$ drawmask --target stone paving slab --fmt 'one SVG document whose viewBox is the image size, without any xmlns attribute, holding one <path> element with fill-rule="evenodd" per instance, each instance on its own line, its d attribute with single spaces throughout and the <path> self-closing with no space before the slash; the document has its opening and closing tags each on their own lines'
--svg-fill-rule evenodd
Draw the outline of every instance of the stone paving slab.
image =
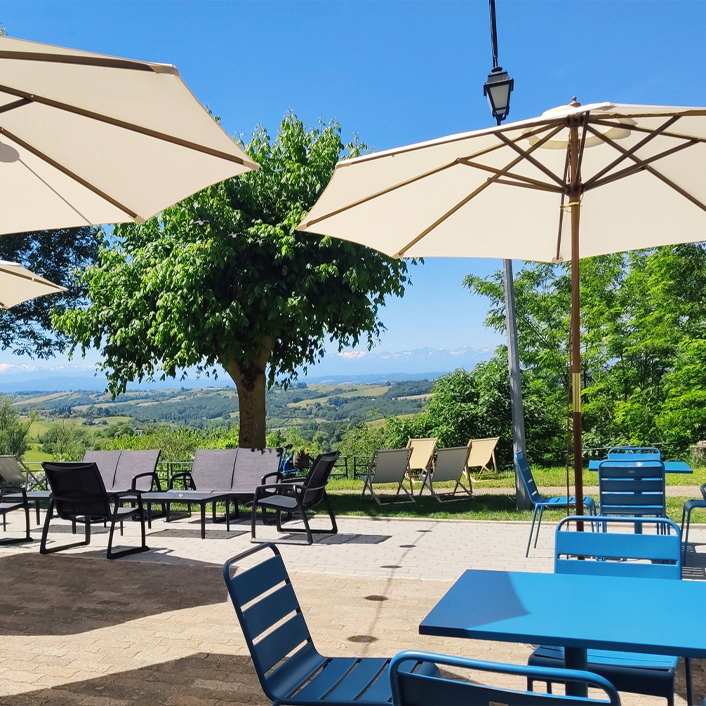
<svg viewBox="0 0 706 706">
<path fill-rule="evenodd" d="M 180 705 L 267 704 L 259 687 L 222 580 L 221 563 L 251 546 L 245 523 L 234 524 L 228 537 L 222 525 L 207 524 L 207 540 L 199 539 L 199 525 L 186 518 L 172 523 L 156 521 L 148 537 L 151 552 L 112 562 L 105 560 L 106 532 L 95 532 L 91 546 L 40 557 L 37 543 L 0 551 L 0 589 L 4 604 L 0 613 L 0 706 L 151 704 Z M 537 549 L 524 559 L 529 522 L 475 522 L 341 518 L 339 536 L 322 536 L 314 546 L 280 546 L 318 649 L 329 655 L 387 656 L 411 647 L 502 661 L 524 663 L 531 650 L 528 646 L 419 636 L 418 624 L 465 568 L 489 568 L 551 572 L 553 524 L 543 527 Z M 695 528 L 690 555 L 691 577 L 704 579 L 706 563 L 706 529 Z M 706 664 L 699 660 L 695 666 L 696 696 L 706 697 Z M 67 525 L 49 535 L 54 542 L 72 541 Z M 622 702 L 630 706 L 664 701 L 626 695 Z M 126 525 L 124 543 L 135 542 L 138 534 L 136 523 Z M 684 703 L 684 681 L 680 669 L 677 704 Z M 275 538 L 275 529 L 264 527 L 261 536 Z M 21 527 L 11 516 L 10 532 Z M 327 520 L 316 518 L 314 525 L 324 527 Z"/>
</svg>

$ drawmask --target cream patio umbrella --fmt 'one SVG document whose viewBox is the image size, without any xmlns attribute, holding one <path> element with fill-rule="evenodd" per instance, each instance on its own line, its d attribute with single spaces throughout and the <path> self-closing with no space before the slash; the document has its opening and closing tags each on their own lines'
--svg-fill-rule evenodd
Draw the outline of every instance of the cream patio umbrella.
<svg viewBox="0 0 706 706">
<path fill-rule="evenodd" d="M 479 131 L 464 133 L 340 162 L 328 187 L 298 228 L 367 245 L 394 257 L 486 257 L 572 263 L 572 377 L 575 496 L 583 497 L 581 425 L 579 257 L 706 239 L 706 109 L 601 103 L 582 106 L 574 100 L 571 104 L 551 110 L 539 117 Z"/>
<path fill-rule="evenodd" d="M 250 170 L 257 166 L 224 132 L 190 92 L 174 66 L 135 61 L 0 37 L 0 234 L 97 224 L 144 221 L 168 206 L 212 184 Z"/>
<path fill-rule="evenodd" d="M 32 273 L 18 263 L 0 260 L 0 308 L 8 309 L 18 304 L 40 296 L 66 291 L 66 289 Z"/>
</svg>

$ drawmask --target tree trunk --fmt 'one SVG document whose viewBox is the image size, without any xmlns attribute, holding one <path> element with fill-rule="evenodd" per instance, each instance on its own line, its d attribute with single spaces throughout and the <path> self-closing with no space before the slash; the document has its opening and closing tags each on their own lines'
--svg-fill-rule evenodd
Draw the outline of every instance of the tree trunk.
<svg viewBox="0 0 706 706">
<path fill-rule="evenodd" d="M 223 362 L 224 367 L 236 385 L 239 403 L 239 446 L 245 448 L 266 448 L 266 366 L 273 347 L 273 342 L 267 338 L 263 343 L 262 350 L 259 356 L 247 365 L 240 363 L 233 359 Z"/>
</svg>

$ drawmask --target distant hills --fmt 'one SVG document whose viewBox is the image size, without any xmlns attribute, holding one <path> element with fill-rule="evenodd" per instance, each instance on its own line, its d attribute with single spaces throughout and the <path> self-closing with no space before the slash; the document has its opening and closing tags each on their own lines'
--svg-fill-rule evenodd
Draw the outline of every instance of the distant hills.
<svg viewBox="0 0 706 706">
<path fill-rule="evenodd" d="M 427 347 L 408 351 L 389 352 L 379 351 L 355 351 L 331 352 L 318 364 L 311 368 L 307 376 L 300 375 L 300 381 L 310 383 L 337 384 L 348 383 L 383 383 L 393 381 L 432 379 L 458 368 L 472 369 L 480 362 L 487 360 L 492 356 L 492 350 L 487 348 L 478 349 L 465 346 L 454 350 Z M 58 366 L 41 368 L 31 364 L 25 365 L 0 364 L 0 393 L 13 393 L 25 391 L 72 391 L 77 390 L 100 391 L 106 389 L 106 378 L 101 374 L 96 375 L 94 366 L 70 363 Z M 225 373 L 216 380 L 211 377 L 196 378 L 192 373 L 182 380 L 174 379 L 128 386 L 132 390 L 166 390 L 178 387 L 193 389 L 216 387 L 233 387 L 230 379 Z"/>
</svg>

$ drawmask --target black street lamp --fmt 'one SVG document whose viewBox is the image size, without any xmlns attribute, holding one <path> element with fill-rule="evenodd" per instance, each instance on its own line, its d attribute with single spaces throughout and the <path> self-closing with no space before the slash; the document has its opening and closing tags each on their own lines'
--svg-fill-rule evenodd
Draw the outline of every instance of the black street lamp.
<svg viewBox="0 0 706 706">
<path fill-rule="evenodd" d="M 496 118 L 498 126 L 508 116 L 510 107 L 510 94 L 514 87 L 514 80 L 509 77 L 508 73 L 499 66 L 495 66 L 488 76 L 487 82 L 484 85 L 484 94 L 487 98 L 493 115 Z"/>
<path fill-rule="evenodd" d="M 490 9 L 491 37 L 493 60 L 493 67 L 483 88 L 493 115 L 496 119 L 498 126 L 509 115 L 510 95 L 514 87 L 514 81 L 498 64 L 497 35 L 495 9 L 495 0 L 489 0 Z"/>
</svg>

